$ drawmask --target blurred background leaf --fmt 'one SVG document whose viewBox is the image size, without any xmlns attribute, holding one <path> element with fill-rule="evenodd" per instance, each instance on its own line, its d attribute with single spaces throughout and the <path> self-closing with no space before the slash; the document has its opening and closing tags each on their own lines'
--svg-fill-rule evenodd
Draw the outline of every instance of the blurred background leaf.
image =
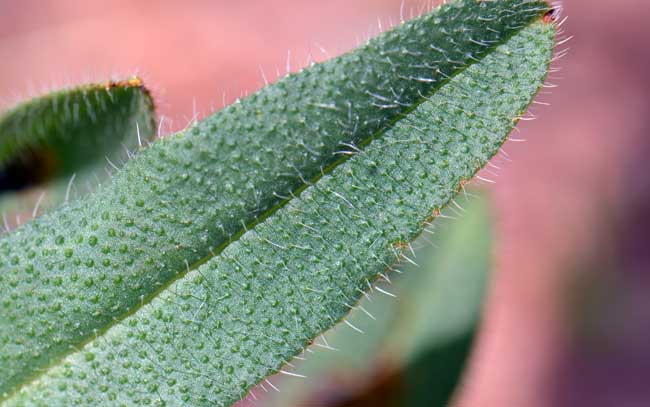
<svg viewBox="0 0 650 407">
<path fill-rule="evenodd" d="M 58 91 L 28 100 L 0 114 L 0 209 L 5 229 L 9 229 L 70 197 L 70 192 L 76 197 L 92 191 L 145 142 L 150 141 L 155 134 L 155 112 L 153 99 L 139 78 L 133 77 L 124 81 L 85 85 Z"/>
</svg>

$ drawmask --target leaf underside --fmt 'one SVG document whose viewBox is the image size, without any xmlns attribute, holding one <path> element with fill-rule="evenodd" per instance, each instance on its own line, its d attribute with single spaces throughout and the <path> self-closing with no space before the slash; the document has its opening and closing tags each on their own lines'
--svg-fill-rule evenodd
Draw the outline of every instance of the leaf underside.
<svg viewBox="0 0 650 407">
<path fill-rule="evenodd" d="M 105 168 L 123 162 L 131 152 L 137 150 L 140 143 L 147 141 L 155 134 L 155 117 L 153 101 L 148 91 L 139 79 L 134 77 L 126 81 L 87 85 L 64 90 L 36 98 L 23 103 L 0 115 L 0 210 L 4 213 L 30 213 L 38 201 L 41 209 L 54 206 L 64 200 L 70 179 L 74 176 L 72 190 L 77 196 L 92 189 L 107 178 Z"/>
<path fill-rule="evenodd" d="M 396 262 L 405 243 L 413 240 L 439 209 L 495 154 L 544 81 L 554 44 L 554 25 L 541 22 L 548 8 L 543 2 L 523 0 L 482 1 L 461 0 L 398 27 L 356 51 L 293 75 L 218 113 L 185 132 L 156 143 L 127 163 L 110 184 L 86 199 L 71 203 L 14 231 L 0 241 L 0 390 L 6 393 L 4 405 L 229 405 L 299 352 L 315 336 L 341 319 L 380 273 Z"/>
</svg>

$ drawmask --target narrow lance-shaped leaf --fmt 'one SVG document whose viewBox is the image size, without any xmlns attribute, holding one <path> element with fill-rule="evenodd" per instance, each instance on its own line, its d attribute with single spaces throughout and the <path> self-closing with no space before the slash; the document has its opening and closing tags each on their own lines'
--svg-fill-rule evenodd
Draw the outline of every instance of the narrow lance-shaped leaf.
<svg viewBox="0 0 650 407">
<path fill-rule="evenodd" d="M 188 130 L 154 144 L 125 165 L 110 185 L 91 197 L 41 217 L 4 238 L 0 243 L 0 392 L 9 393 L 26 382 L 152 298 L 186 270 L 196 268 L 286 201 L 308 182 L 312 182 L 348 156 L 337 152 L 360 149 L 432 94 L 443 90 L 448 79 L 494 52 L 494 48 L 539 19 L 548 9 L 545 2 L 528 0 L 477 1 L 463 0 L 445 5 L 433 13 L 405 23 L 351 53 L 290 76 L 229 107 Z M 446 120 L 441 114 L 429 120 Z M 439 155 L 429 158 L 439 163 Z"/>
<path fill-rule="evenodd" d="M 92 189 L 107 176 L 104 168 L 121 163 L 127 154 L 134 151 L 155 133 L 155 118 L 153 100 L 139 78 L 134 78 L 124 81 L 85 85 L 51 93 L 22 103 L 0 115 L 0 208 L 2 212 L 30 214 L 38 203 L 42 209 L 64 200 L 70 181 L 74 175 L 74 190 L 84 192 Z"/>
<path fill-rule="evenodd" d="M 284 175 L 283 164 L 300 169 L 316 157 L 295 139 L 283 149 L 272 151 L 279 139 L 255 139 L 262 150 L 245 157 L 226 134 L 207 146 L 201 143 L 215 123 L 209 119 L 205 125 L 149 149 L 118 175 L 111 189 L 34 223 L 4 240 L 7 269 L 2 286 L 13 289 L 3 296 L 3 312 L 10 330 L 3 337 L 3 368 L 14 374 L 10 389 L 15 389 L 17 377 L 24 377 L 25 361 L 41 362 L 98 328 L 87 343 L 80 343 L 62 359 L 54 359 L 38 376 L 6 399 L 6 405 L 108 405 L 159 404 L 228 405 L 240 398 L 250 387 L 278 369 L 322 331 L 339 321 L 379 273 L 394 263 L 405 243 L 414 239 L 434 216 L 498 149 L 543 82 L 551 58 L 555 29 L 541 20 L 545 5 L 527 1 L 476 2 L 467 0 L 449 4 L 438 13 L 403 26 L 347 58 L 360 57 L 389 38 L 400 37 L 405 44 L 392 46 L 410 56 L 411 39 L 420 37 L 418 26 L 446 15 L 471 32 L 504 16 L 499 27 L 516 27 L 493 48 L 472 37 L 483 51 L 480 59 L 437 88 L 436 93 L 335 169 L 329 166 L 322 177 L 254 227 L 246 224 L 242 236 L 228 235 L 229 225 L 242 221 L 240 201 L 261 205 L 273 183 L 257 183 L 231 167 L 251 165 L 272 152 L 281 162 L 269 159 L 268 172 Z M 201 264 L 186 265 L 184 259 L 212 242 L 219 229 L 234 241 Z M 149 292 L 142 287 L 160 287 L 154 298 L 138 296 L 143 305 L 105 330 L 101 322 L 134 302 L 132 294 Z M 207 177 L 203 158 L 214 154 L 214 144 L 233 147 L 233 162 L 219 155 L 220 166 L 210 168 L 224 179 Z M 252 98 L 264 100 L 276 91 L 288 98 L 286 86 L 304 83 L 294 77 Z M 181 262 L 188 271 L 165 287 L 160 276 Z M 11 246 L 41 232 L 43 237 L 29 244 L 18 255 L 10 252 Z M 270 116 L 265 121 L 240 126 L 275 126 L 279 138 L 278 117 Z M 218 116 L 229 127 L 241 104 Z M 420 82 L 403 79 L 383 88 L 387 95 L 398 86 Z M 266 108 L 289 112 L 295 107 L 279 102 Z M 228 190 L 248 185 L 236 202 Z M 37 273 L 30 258 L 40 256 L 44 268 Z M 478 20 L 462 17 L 466 14 L 488 13 Z M 221 226 L 208 225 L 207 219 L 225 219 Z M 305 143 L 334 137 L 320 126 L 323 136 Z M 213 189 L 224 194 L 217 197 L 200 195 Z M 307 159 L 300 168 L 291 152 Z M 324 73 L 319 82 L 326 83 L 332 78 Z M 383 108 L 368 109 L 371 118 Z M 427 64 L 427 56 L 420 55 L 419 64 Z"/>
<path fill-rule="evenodd" d="M 397 29 L 356 52 L 290 78 L 225 111 L 186 134 L 158 143 L 127 165 L 108 189 L 19 229 L 2 241 L 5 287 L 10 287 L 2 297 L 8 333 L 0 337 L 2 368 L 7 370 L 6 390 L 14 390 L 40 366 L 42 374 L 6 402 L 49 400 L 48 403 L 129 404 L 160 399 L 226 405 L 292 355 L 316 334 L 339 319 L 378 270 L 391 264 L 401 243 L 413 239 L 432 210 L 442 207 L 455 193 L 461 181 L 468 179 L 493 155 L 543 80 L 553 44 L 553 27 L 539 22 L 547 6 L 532 1 L 459 2 Z M 426 54 L 418 55 L 419 66 L 409 55 L 432 48 L 439 57 L 440 51 L 426 40 L 443 16 L 458 24 L 458 38 L 448 42 L 450 55 L 462 40 L 469 44 L 463 57 L 476 62 L 447 83 L 430 89 L 434 95 L 387 131 L 383 131 L 391 106 L 347 108 L 351 132 L 334 132 L 341 104 L 311 103 L 314 92 L 321 102 L 328 96 L 346 98 L 331 82 L 349 80 L 349 72 L 336 71 L 350 59 L 365 57 L 377 64 L 362 67 L 363 76 L 384 70 L 394 84 L 377 79 L 386 91 L 404 85 L 395 101 L 401 102 L 408 91 L 427 96 L 420 88 L 433 82 L 403 75 L 411 68 L 449 77 L 444 71 L 432 68 Z M 357 128 L 372 128 L 375 121 L 384 134 L 356 156 L 332 170 L 331 152 L 343 141 L 366 145 L 378 132 L 355 139 Z M 252 230 L 256 217 L 278 203 L 274 195 L 291 194 L 303 179 L 322 171 L 326 176 Z M 392 70 L 380 62 L 390 50 L 406 50 L 404 69 Z M 352 91 L 374 87 L 361 81 L 347 95 L 350 101 L 376 100 L 376 95 L 363 98 Z M 305 127 L 317 123 L 313 139 L 297 140 L 302 121 Z M 290 99 L 301 94 L 317 110 L 300 110 Z M 235 129 L 236 119 L 251 106 L 261 109 Z M 229 242 L 234 241 L 209 261 L 200 256 Z M 216 164 L 215 144 L 229 154 Z M 87 352 L 74 351 L 91 338 Z M 167 287 L 170 278 L 181 273 L 183 277 Z M 484 41 L 473 36 L 483 26 Z M 170 355 L 161 346 L 165 345 L 180 352 Z M 268 102 L 283 95 L 289 102 Z M 142 379 L 153 385 L 143 390 Z M 524 43 L 510 44 L 524 35 Z M 405 46 L 390 43 L 397 37 Z M 129 317 L 123 314 L 140 304 Z M 239 238 L 239 229 L 250 230 Z M 56 357 L 67 351 L 64 361 Z M 391 65 L 399 68 L 397 57 Z"/>
</svg>

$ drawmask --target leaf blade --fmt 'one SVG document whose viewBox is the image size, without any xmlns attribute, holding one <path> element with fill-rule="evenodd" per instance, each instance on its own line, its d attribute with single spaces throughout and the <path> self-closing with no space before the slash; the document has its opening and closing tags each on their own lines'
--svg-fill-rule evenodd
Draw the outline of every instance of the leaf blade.
<svg viewBox="0 0 650 407">
<path fill-rule="evenodd" d="M 9 283 L 0 287 L 0 298 L 12 305 L 1 309 L 0 328 L 9 335 L 0 339 L 0 392 L 6 392 L 34 376 L 36 372 L 92 338 L 148 301 L 189 269 L 195 268 L 278 208 L 308 183 L 344 160 L 335 155 L 342 143 L 364 145 L 455 75 L 540 16 L 548 8 L 545 2 L 529 0 L 474 1 L 460 0 L 440 8 L 437 12 L 414 20 L 380 36 L 361 49 L 295 74 L 229 107 L 187 131 L 154 144 L 127 163 L 108 186 L 82 202 L 75 203 L 20 228 L 0 241 L 0 258 Z M 381 88 L 393 95 L 394 107 L 375 106 Z M 435 81 L 422 80 L 422 71 L 428 72 Z M 431 63 L 422 67 L 423 59 Z"/>
<path fill-rule="evenodd" d="M 378 271 L 391 264 L 402 242 L 412 241 L 422 229 L 422 223 L 452 198 L 462 181 L 470 178 L 497 150 L 544 80 L 552 52 L 554 28 L 537 21 L 483 60 L 466 69 L 379 139 L 372 141 L 363 152 L 331 171 L 265 221 L 225 248 L 219 255 L 190 272 L 135 313 L 86 346 L 85 350 L 72 354 L 10 400 L 10 404 L 31 401 L 92 403 L 134 402 L 141 399 L 140 383 L 129 378 L 146 377 L 148 383 L 160 383 L 147 397 L 202 404 L 226 405 L 238 399 L 246 389 L 272 372 L 302 348 L 316 334 L 347 314 L 347 302 L 358 297 Z M 176 357 L 157 350 L 165 348 L 165 341 L 182 350 Z M 221 315 L 208 314 L 197 324 L 194 313 L 220 310 Z M 308 242 L 317 258 L 305 257 L 303 242 Z M 127 362 L 139 361 L 140 366 L 117 364 L 115 354 Z M 167 334 L 147 339 L 147 331 L 163 333 Z M 110 367 L 108 374 L 96 369 L 104 364 Z M 312 274 L 291 271 L 308 267 Z M 214 297 L 215 293 L 231 293 L 227 298 Z M 426 159 L 420 154 L 423 148 L 432 155 Z M 281 326 L 266 327 L 266 319 Z M 174 383 L 165 382 L 162 377 L 173 377 Z M 250 329 L 261 321 L 263 328 Z M 249 270 L 258 270 L 256 279 Z M 481 88 L 483 97 L 474 95 Z M 282 319 L 273 313 L 278 308 Z M 294 318 L 305 319 L 296 325 Z M 196 393 L 184 392 L 185 386 Z M 426 139 L 433 134 L 440 139 Z M 322 237 L 312 235 L 316 229 Z M 221 333 L 217 341 L 212 334 Z"/>
</svg>

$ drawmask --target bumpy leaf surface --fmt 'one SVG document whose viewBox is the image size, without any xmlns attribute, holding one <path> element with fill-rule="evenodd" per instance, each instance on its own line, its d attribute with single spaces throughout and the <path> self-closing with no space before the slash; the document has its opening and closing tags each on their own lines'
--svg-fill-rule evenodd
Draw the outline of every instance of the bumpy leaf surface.
<svg viewBox="0 0 650 407">
<path fill-rule="evenodd" d="M 274 376 L 269 379 L 281 392 L 274 391 L 266 382 L 253 391 L 254 396 L 262 399 L 260 404 L 269 407 L 304 406 L 400 406 L 419 407 L 446 406 L 460 379 L 480 319 L 492 261 L 492 227 L 490 206 L 484 196 L 474 197 L 466 202 L 459 196 L 463 211 L 459 219 L 444 222 L 436 221 L 436 227 L 413 243 L 414 253 L 408 254 L 418 265 L 404 261 L 394 267 L 402 273 L 390 275 L 390 281 L 378 281 L 378 286 L 392 295 L 387 295 L 377 290 L 368 293 L 368 298 L 363 297 L 346 319 L 354 328 L 341 323 L 323 334 L 305 355 L 305 361 L 295 360 L 296 372 L 307 377 L 301 379 L 285 376 Z"/>
<path fill-rule="evenodd" d="M 407 22 L 351 53 L 293 75 L 228 108 L 187 131 L 154 144 L 129 162 L 106 189 L 21 227 L 0 242 L 0 389 L 6 393 L 5 405 L 229 405 L 300 351 L 313 337 L 342 318 L 379 273 L 396 261 L 405 242 L 410 242 L 452 197 L 497 151 L 545 79 L 554 41 L 554 25 L 541 22 L 547 7 L 543 2 L 524 0 L 481 1 L 465 0 L 448 4 L 432 14 Z"/>
</svg>

